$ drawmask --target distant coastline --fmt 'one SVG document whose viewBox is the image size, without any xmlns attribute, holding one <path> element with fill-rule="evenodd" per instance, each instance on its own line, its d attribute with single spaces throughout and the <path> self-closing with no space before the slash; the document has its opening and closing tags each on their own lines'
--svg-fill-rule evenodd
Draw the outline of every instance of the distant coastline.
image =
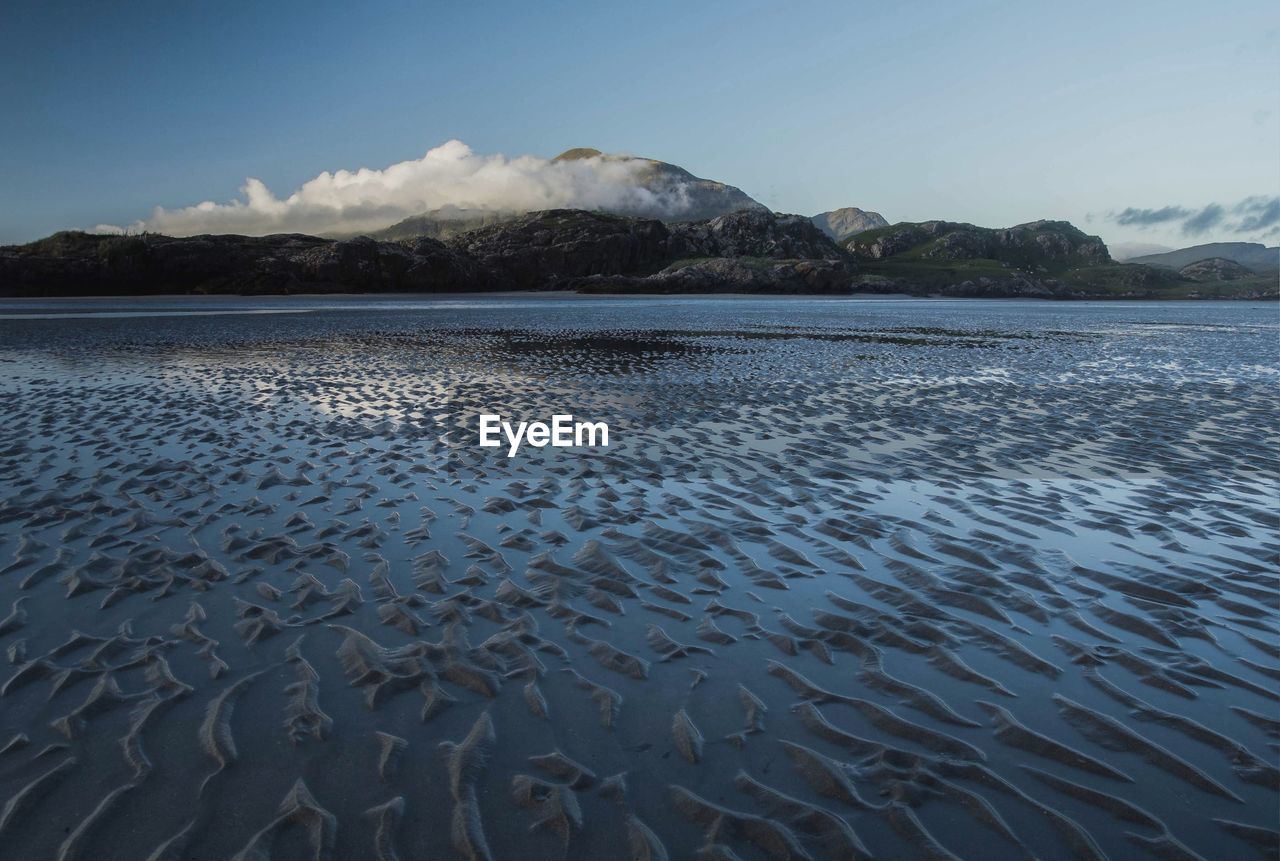
<svg viewBox="0 0 1280 861">
<path fill-rule="evenodd" d="M 381 240 L 366 236 L 337 240 L 300 234 L 171 237 L 157 234 L 117 235 L 64 232 L 24 245 L 0 247 L 0 296 L 30 298 L 157 295 L 422 294 L 570 291 L 585 295 L 825 295 L 891 294 L 968 298 L 1119 299 L 1280 299 L 1277 275 L 1217 257 L 1175 268 L 1113 261 L 1104 243 L 1064 221 L 1038 221 L 1001 230 L 943 221 L 885 225 L 837 239 L 820 219 L 750 208 L 700 220 L 675 223 L 581 210 L 549 210 L 512 217 L 439 239 L 426 236 Z"/>
</svg>

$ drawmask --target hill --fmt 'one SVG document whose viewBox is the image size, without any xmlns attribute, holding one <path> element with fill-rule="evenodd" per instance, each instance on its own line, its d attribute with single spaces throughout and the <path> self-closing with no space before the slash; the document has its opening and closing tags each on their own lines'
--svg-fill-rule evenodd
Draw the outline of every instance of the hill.
<svg viewBox="0 0 1280 861">
<path fill-rule="evenodd" d="M 1218 257 L 1193 262 L 1177 270 L 1183 278 L 1201 282 L 1232 281 L 1257 277 L 1257 273 L 1250 269 L 1234 261 Z"/>
<path fill-rule="evenodd" d="M 811 218 L 812 223 L 834 240 L 839 242 L 859 233 L 878 228 L 889 226 L 889 222 L 878 212 L 866 211 L 856 207 L 845 207 L 836 210 L 820 213 Z"/>
<path fill-rule="evenodd" d="M 1192 263 L 1213 258 L 1220 258 L 1234 262 L 1250 269 L 1259 274 L 1280 270 L 1280 247 L 1266 247 L 1260 243 L 1246 242 L 1224 242 L 1203 244 L 1158 254 L 1154 254 L 1131 258 L 1130 262 L 1176 269 L 1180 269 Z"/>
<path fill-rule="evenodd" d="M 1099 237 L 1088 235 L 1068 222 L 1041 220 L 1003 229 L 985 228 L 970 224 L 941 221 L 902 223 L 861 233 L 846 240 L 845 246 L 855 257 L 871 261 L 893 258 L 901 262 L 916 261 L 924 264 L 949 262 L 986 260 L 1030 272 L 1055 272 L 1076 266 L 1112 263 L 1105 245 Z"/>
<path fill-rule="evenodd" d="M 697 221 L 744 210 L 768 212 L 768 208 L 735 187 L 718 181 L 701 178 L 679 166 L 653 159 L 627 155 L 607 154 L 592 148 L 579 147 L 567 150 L 555 158 L 552 162 L 567 162 L 596 159 L 606 163 L 627 165 L 634 170 L 639 187 L 651 192 L 657 200 L 680 199 L 683 205 L 673 209 L 659 208 L 647 209 L 643 206 L 632 206 L 615 214 L 655 218 L 667 222 Z"/>
<path fill-rule="evenodd" d="M 1086 234 L 1068 222 L 1043 220 L 1000 229 L 943 221 L 902 223 L 857 234 L 842 243 L 858 265 L 857 286 L 869 290 L 963 296 L 1073 298 L 1256 298 L 1276 295 L 1275 286 L 1253 278 L 1205 283 L 1165 268 L 1113 261 L 1101 238 Z"/>
<path fill-rule="evenodd" d="M 651 193 L 600 211 L 609 214 L 656 219 L 668 223 L 699 221 L 739 211 L 769 212 L 767 208 L 737 188 L 717 181 L 701 178 L 676 165 L 652 159 L 603 153 L 593 148 L 580 147 L 567 150 L 553 159 L 553 164 L 597 159 L 608 164 L 629 167 L 633 172 L 637 188 Z M 412 216 L 368 235 L 377 240 L 392 241 L 423 237 L 446 240 L 477 229 L 516 220 L 525 213 L 515 210 L 448 207 Z"/>
</svg>

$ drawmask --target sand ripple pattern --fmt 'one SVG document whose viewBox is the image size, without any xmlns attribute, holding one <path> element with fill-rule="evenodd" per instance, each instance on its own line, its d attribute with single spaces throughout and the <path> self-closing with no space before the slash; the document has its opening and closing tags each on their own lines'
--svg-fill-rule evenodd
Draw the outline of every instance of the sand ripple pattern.
<svg viewBox="0 0 1280 861">
<path fill-rule="evenodd" d="M 294 315 L 0 321 L 0 487 L 0 856 L 29 859 L 461 859 L 1276 858 L 1280 847 L 1280 626 L 1276 492 L 1280 453 L 1274 310 L 1250 306 L 1078 306 L 924 302 L 535 302 L 457 307 L 333 310 Z M 539 418 L 568 406 L 581 417 L 608 419 L 618 444 L 602 453 L 528 449 L 515 459 L 473 446 L 478 411 Z"/>
</svg>

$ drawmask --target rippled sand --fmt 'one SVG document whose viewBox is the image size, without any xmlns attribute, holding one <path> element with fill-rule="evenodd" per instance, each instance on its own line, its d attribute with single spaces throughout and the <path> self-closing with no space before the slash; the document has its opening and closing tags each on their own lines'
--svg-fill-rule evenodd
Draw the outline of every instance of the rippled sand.
<svg viewBox="0 0 1280 861">
<path fill-rule="evenodd" d="M 191 300 L 140 302 L 123 316 L 95 316 L 95 302 L 0 307 L 0 483 L 0 857 L 28 859 L 503 858 L 711 859 L 1277 857 L 1280 735 L 1276 495 L 1280 437 L 1275 305 L 492 299 L 443 303 Z M 474 445 L 478 412 L 539 419 L 563 410 L 610 424 L 615 445 L 603 452 L 524 448 L 517 458 Z"/>
</svg>

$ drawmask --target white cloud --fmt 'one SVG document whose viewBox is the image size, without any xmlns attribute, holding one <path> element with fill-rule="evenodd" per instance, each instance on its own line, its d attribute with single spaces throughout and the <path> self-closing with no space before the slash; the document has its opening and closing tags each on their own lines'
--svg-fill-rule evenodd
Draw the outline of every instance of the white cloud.
<svg viewBox="0 0 1280 861">
<path fill-rule="evenodd" d="M 529 156 L 479 155 L 461 141 L 453 140 L 427 151 L 421 158 L 397 163 L 385 168 L 321 173 L 284 198 L 277 197 L 260 179 L 248 178 L 241 190 L 242 197 L 226 203 L 205 202 L 179 209 L 156 208 L 150 217 L 128 226 L 128 231 L 151 231 L 181 236 L 209 233 L 263 235 L 273 233 L 346 234 L 379 229 L 409 216 L 444 207 L 520 211 L 554 208 L 580 208 L 649 215 L 678 214 L 689 206 L 688 188 L 680 181 L 649 187 L 642 184 L 650 163 L 642 159 L 599 157 L 561 161 Z M 121 228 L 101 224 L 97 230 L 108 232 Z"/>
</svg>

